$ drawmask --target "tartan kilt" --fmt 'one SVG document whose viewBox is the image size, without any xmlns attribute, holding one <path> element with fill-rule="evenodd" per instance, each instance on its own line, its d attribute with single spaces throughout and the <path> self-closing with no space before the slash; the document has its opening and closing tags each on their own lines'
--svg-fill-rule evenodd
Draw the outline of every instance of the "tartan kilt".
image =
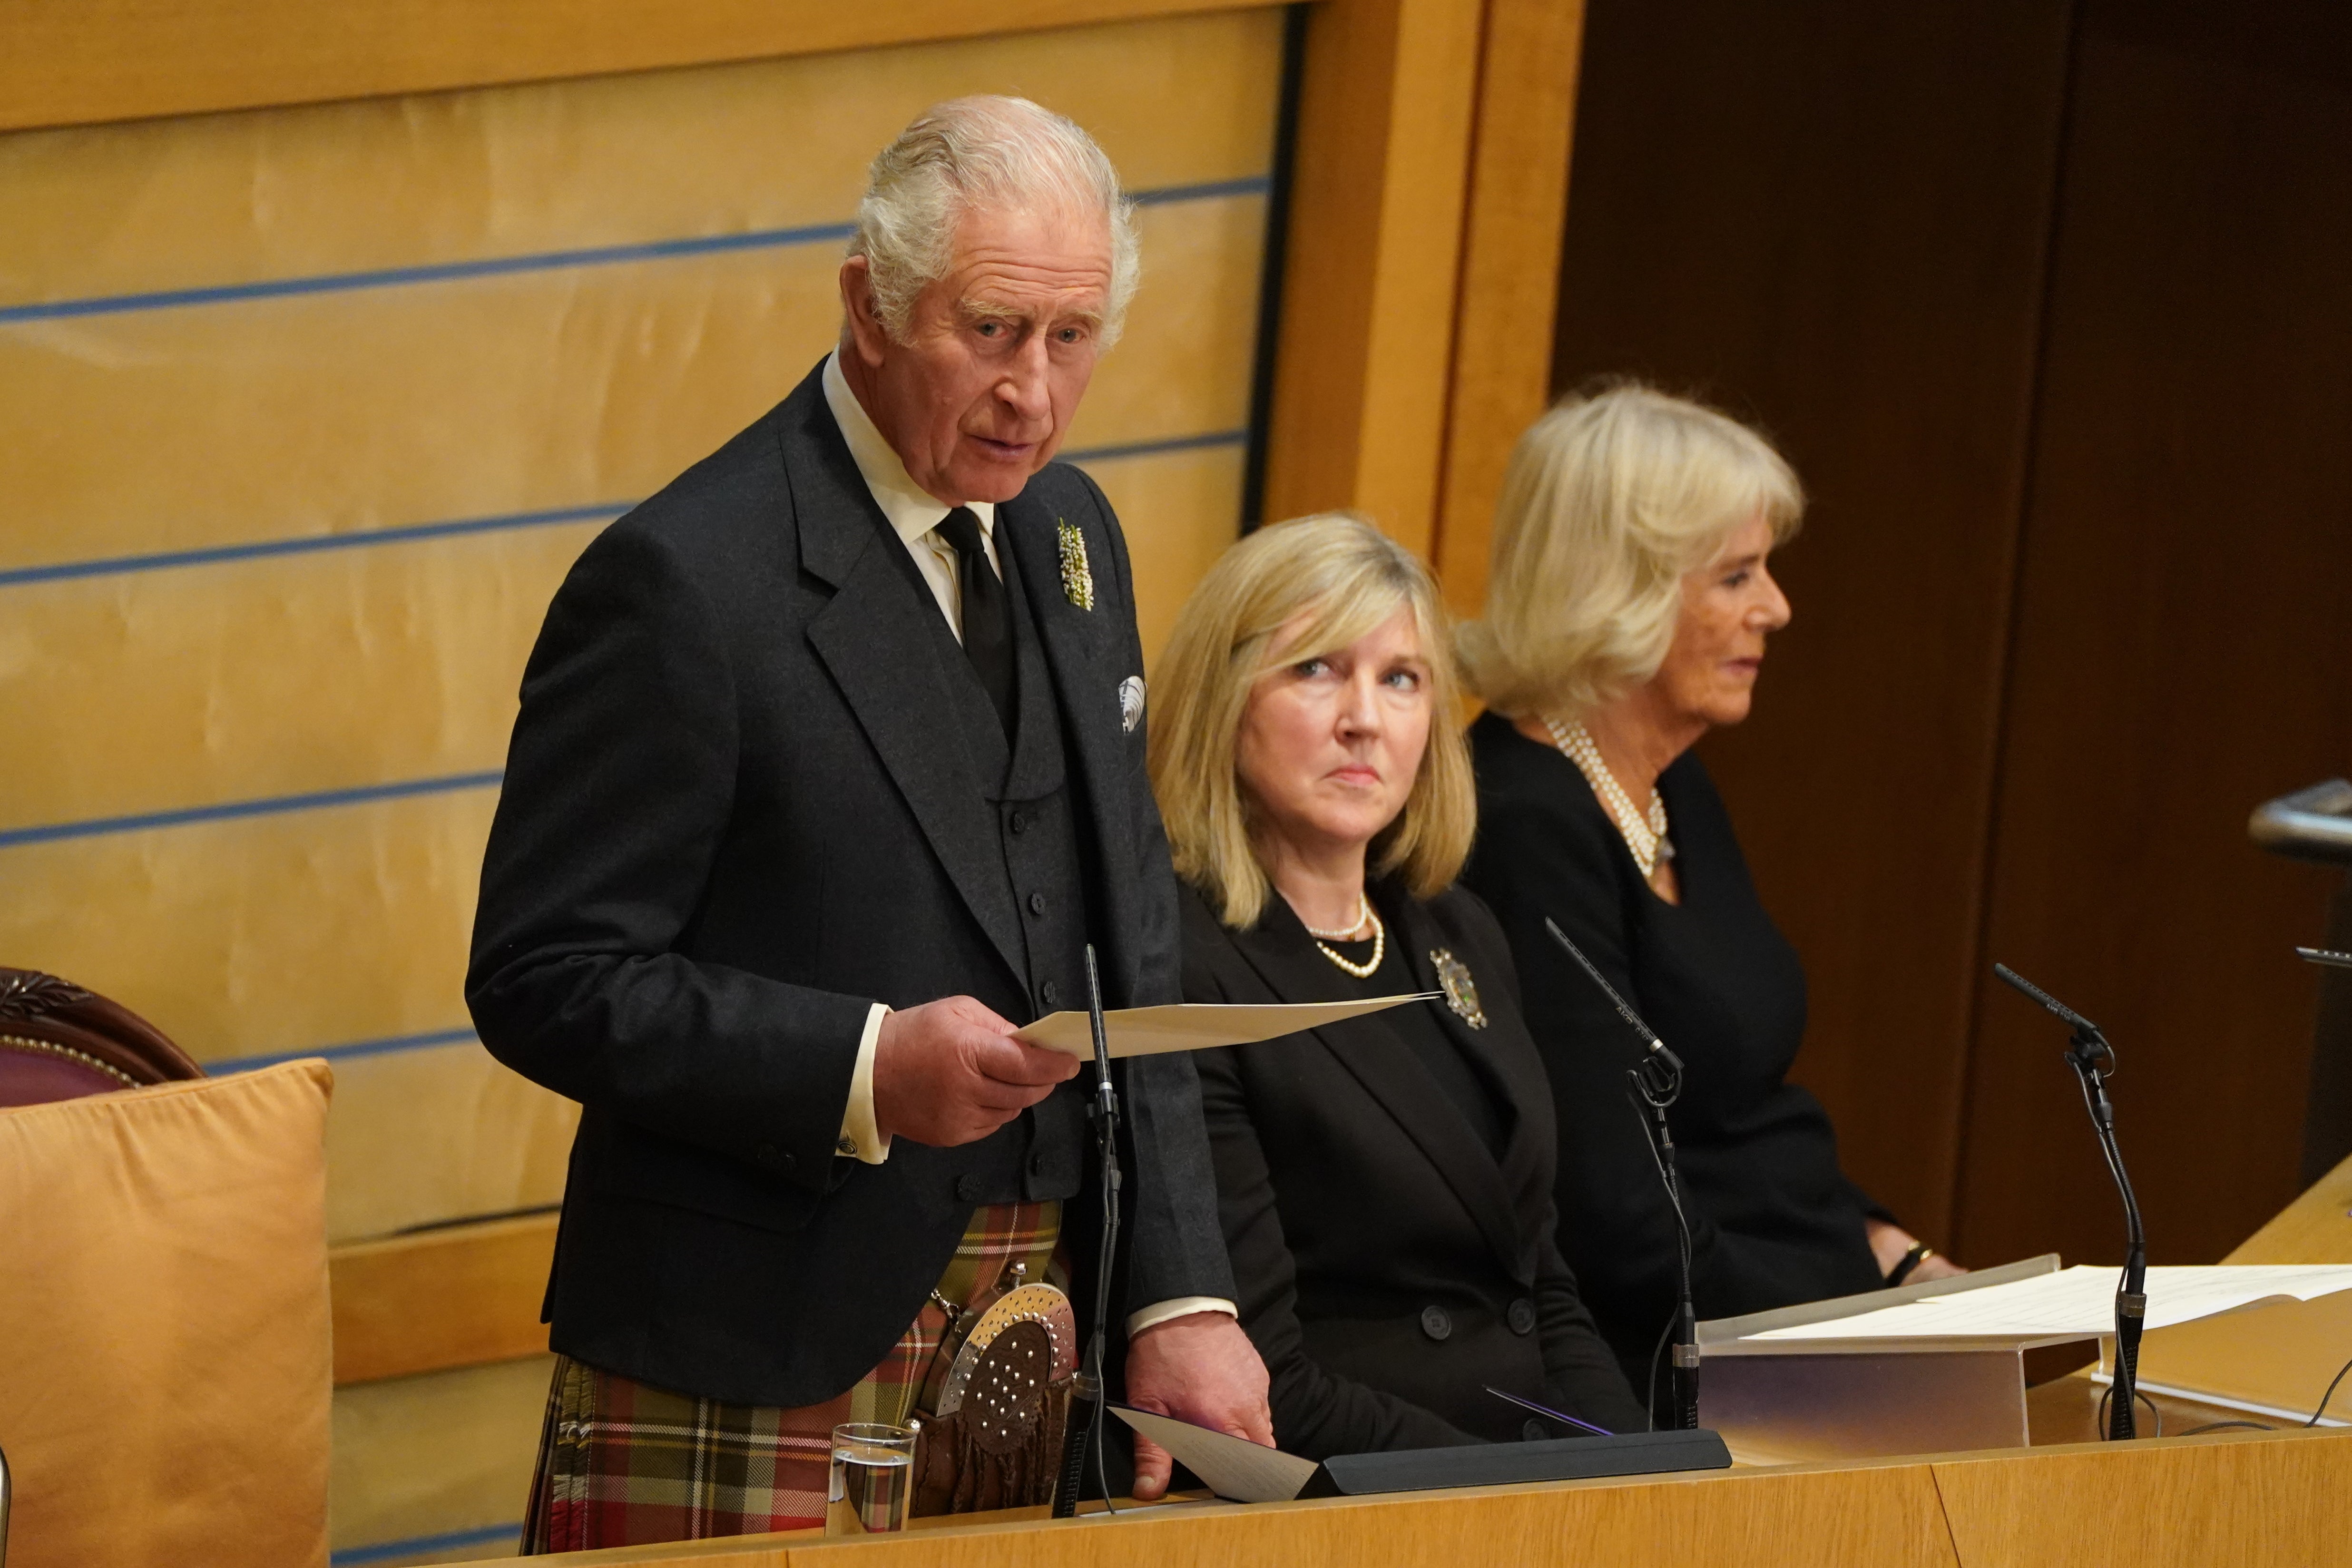
<svg viewBox="0 0 2352 1568">
<path fill-rule="evenodd" d="M 883 1361 L 846 1391 L 819 1405 L 793 1408 L 735 1405 L 663 1390 L 558 1356 L 522 1533 L 522 1555 L 768 1532 L 821 1525 L 824 1518 L 833 1427 L 849 1422 L 901 1425 L 912 1412 L 941 1335 L 953 1321 L 940 1300 L 961 1305 L 997 1279 L 1008 1260 L 1022 1259 L 1033 1279 L 1066 1277 L 1056 1258 L 1062 1205 L 1052 1202 L 982 1206 L 974 1214 L 935 1292 Z"/>
</svg>

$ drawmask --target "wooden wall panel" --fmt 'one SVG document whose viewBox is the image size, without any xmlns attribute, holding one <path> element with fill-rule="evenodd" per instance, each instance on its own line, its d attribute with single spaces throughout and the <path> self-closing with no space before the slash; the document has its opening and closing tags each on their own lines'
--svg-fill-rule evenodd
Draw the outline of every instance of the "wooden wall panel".
<svg viewBox="0 0 2352 1568">
<path fill-rule="evenodd" d="M 554 1250 L 558 1216 L 551 1213 L 459 1226 L 337 1247 L 329 1254 L 336 1384 L 345 1385 L 537 1355 L 547 1349 L 548 1331 L 539 1318 Z"/>
<path fill-rule="evenodd" d="M 1401 542 L 1426 553 L 1433 538 L 1468 160 L 1476 89 L 1482 8 L 1453 0 L 1330 0 L 1310 10 L 1299 108 L 1264 512 L 1272 521 L 1334 508 L 1360 508 Z"/>
<path fill-rule="evenodd" d="M 2352 334 L 2352 68 L 2343 7 L 2317 0 L 2267 5 L 2257 22 L 2215 1 L 2091 8 L 2081 44 L 2027 532 L 1989 926 L 1990 956 L 2001 958 L 2102 1023 L 2121 1052 L 2118 1119 L 2158 1262 L 2211 1262 L 2294 1194 L 2315 978 L 2287 950 L 2319 935 L 2331 874 L 2259 855 L 2245 840 L 2244 816 L 2262 799 L 2348 769 L 2352 744 L 2352 392 L 2344 354 Z M 1959 1243 L 1987 1258 L 2055 1248 L 2084 1261 L 2118 1258 L 2122 1226 L 2051 1022 L 2016 997 L 1986 992 L 1972 1079 Z"/>
<path fill-rule="evenodd" d="M 1488 0 L 1448 398 L 1444 465 L 1433 558 L 1450 605 L 1463 616 L 1476 614 L 1486 584 L 1493 508 L 1516 437 L 1549 402 L 1557 281 L 1584 11 L 1583 0 Z"/>
<path fill-rule="evenodd" d="M 1770 432 L 1814 496 L 1806 531 L 1775 563 L 1794 605 L 1794 625 L 1774 641 L 1752 720 L 1704 743 L 1768 904 L 1801 952 L 1811 982 L 1812 1033 L 1797 1071 L 1830 1105 L 1851 1171 L 1927 1237 L 1946 1239 L 2008 596 L 2063 73 L 2067 0 L 1886 6 L 1841 0 L 1756 6 L 1731 0 L 1594 0 L 1590 8 L 1561 281 L 1554 383 L 1564 390 L 1599 374 L 1631 374 L 1708 397 Z"/>
<path fill-rule="evenodd" d="M 980 8 L 954 0 L 898 0 L 884 5 L 846 5 L 825 0 L 677 0 L 657 6 L 625 0 L 14 0 L 0 8 L 0 131 L 389 95 L 832 51 L 1258 5 L 1260 0 L 1026 0 Z"/>
</svg>

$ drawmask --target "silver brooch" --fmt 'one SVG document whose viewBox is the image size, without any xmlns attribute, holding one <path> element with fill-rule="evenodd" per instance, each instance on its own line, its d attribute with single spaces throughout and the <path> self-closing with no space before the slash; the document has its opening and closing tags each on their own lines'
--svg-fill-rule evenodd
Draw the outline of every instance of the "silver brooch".
<svg viewBox="0 0 2352 1568">
<path fill-rule="evenodd" d="M 1467 967 L 1445 949 L 1432 950 L 1430 958 L 1449 1008 L 1474 1029 L 1486 1027 L 1487 1020 L 1482 1007 L 1475 982 Z"/>
<path fill-rule="evenodd" d="M 1084 535 L 1081 529 L 1057 518 L 1060 578 L 1066 601 L 1081 610 L 1091 611 L 1095 602 L 1095 593 Z"/>
<path fill-rule="evenodd" d="M 1131 676 L 1121 681 L 1118 690 L 1123 731 L 1132 732 L 1141 721 L 1144 711 L 1146 689 L 1144 679 L 1139 676 Z"/>
</svg>

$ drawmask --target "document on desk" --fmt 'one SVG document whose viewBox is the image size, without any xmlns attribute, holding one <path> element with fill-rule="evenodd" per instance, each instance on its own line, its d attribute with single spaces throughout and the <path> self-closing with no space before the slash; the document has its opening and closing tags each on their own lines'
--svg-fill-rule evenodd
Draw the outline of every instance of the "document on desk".
<svg viewBox="0 0 2352 1568">
<path fill-rule="evenodd" d="M 2114 1331 L 2114 1299 L 2121 1271 L 2116 1267 L 2080 1266 L 1978 1289 L 1968 1289 L 1963 1276 L 1951 1292 L 1843 1318 L 1765 1331 L 1747 1338 L 1765 1342 L 1959 1339 L 2014 1339 L 2078 1334 L 2086 1337 Z M 2201 1319 L 2263 1301 L 2289 1298 L 2305 1300 L 2352 1289 L 2352 1266 L 2263 1265 L 2260 1266 L 2152 1267 L 2147 1270 L 2147 1327 L 2152 1330 Z"/>
<path fill-rule="evenodd" d="M 1114 1404 L 1108 1407 L 1129 1425 L 1163 1448 L 1221 1498 L 1242 1502 L 1287 1501 L 1297 1498 L 1319 1468 L 1315 1461 L 1170 1417 Z"/>
<path fill-rule="evenodd" d="M 1181 1004 L 1108 1011 L 1104 1016 L 1109 1056 L 1122 1058 L 1253 1043 L 1340 1022 L 1408 1003 L 1433 999 L 1440 993 L 1396 994 L 1352 1002 L 1269 1005 Z M 1060 1050 L 1087 1060 L 1093 1055 L 1089 1013 L 1066 1009 L 1050 1015 L 1014 1032 L 1013 1037 L 1034 1046 Z"/>
</svg>

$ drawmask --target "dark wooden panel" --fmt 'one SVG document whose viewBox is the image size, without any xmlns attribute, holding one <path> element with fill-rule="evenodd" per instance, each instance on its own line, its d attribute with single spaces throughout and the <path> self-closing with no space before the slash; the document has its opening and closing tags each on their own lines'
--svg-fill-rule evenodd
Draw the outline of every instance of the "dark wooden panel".
<svg viewBox="0 0 2352 1568">
<path fill-rule="evenodd" d="M 1554 384 L 1565 388 L 1599 373 L 1634 373 L 1759 420 L 1783 446 L 1816 498 L 1806 532 L 1778 563 L 1797 618 L 1774 645 L 1753 719 L 1706 742 L 1769 904 L 1803 955 L 1811 982 L 1812 1033 L 1798 1070 L 1832 1108 L 1850 1170 L 1931 1239 L 1948 1236 L 2011 562 L 2063 84 L 2067 21 L 2064 0 L 1880 5 L 1866 0 L 1591 0 L 1566 236 Z"/>
<path fill-rule="evenodd" d="M 2245 813 L 2262 798 L 2347 770 L 2352 755 L 2352 96 L 2341 4 L 2278 0 L 2260 7 L 2165 2 L 2094 10 L 2080 43 L 2029 510 L 1989 921 L 1990 950 L 2101 1022 L 2122 1051 L 2118 1114 L 2158 1261 L 2211 1262 L 2294 1194 L 2314 979 L 2286 951 L 2318 935 L 2330 875 L 2263 858 L 2245 842 Z M 2083 1261 L 2118 1258 L 2121 1225 L 2051 1022 L 1987 984 L 1971 1075 L 1959 1244 L 1988 1259 L 2055 1247 Z"/>
</svg>

